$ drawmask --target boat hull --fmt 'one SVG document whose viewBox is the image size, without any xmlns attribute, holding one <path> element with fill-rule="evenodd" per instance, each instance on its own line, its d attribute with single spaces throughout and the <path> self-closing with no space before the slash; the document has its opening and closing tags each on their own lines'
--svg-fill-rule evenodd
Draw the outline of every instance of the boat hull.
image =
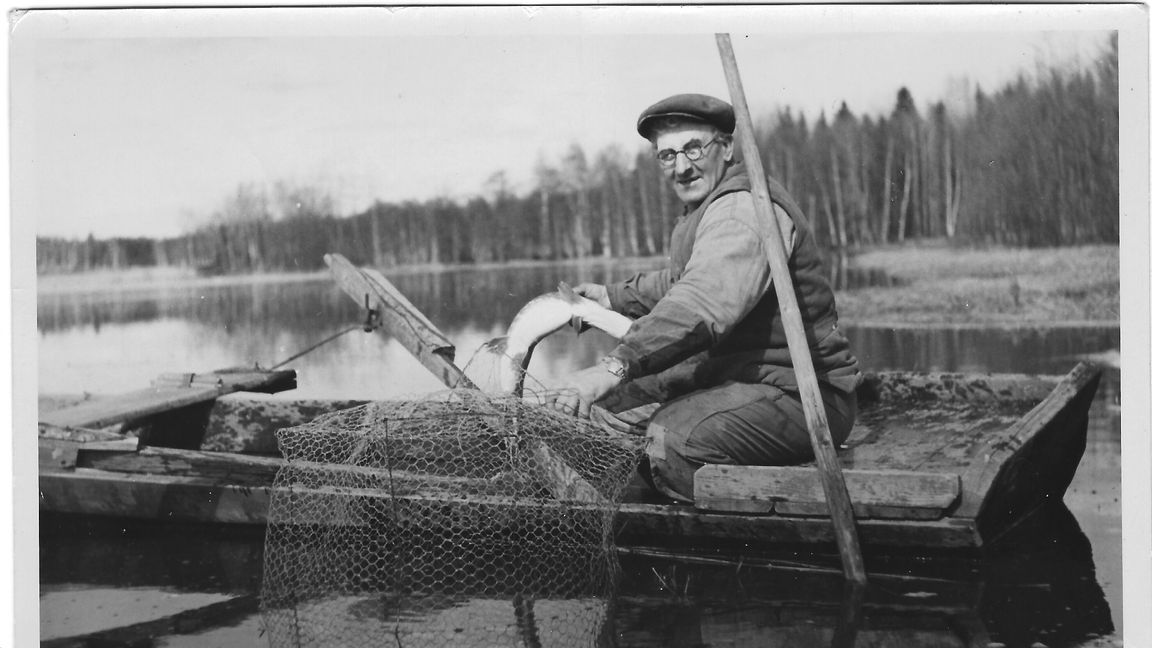
<svg viewBox="0 0 1152 648">
<path fill-rule="evenodd" d="M 1082 364 L 1062 378 L 1007 375 L 915 374 L 900 372 L 871 375 L 861 393 L 861 421 L 841 456 L 847 470 L 908 469 L 952 472 L 959 476 L 960 494 L 950 505 L 927 513 L 881 506 L 857 509 L 859 538 L 866 547 L 976 549 L 996 539 L 1046 502 L 1063 496 L 1084 450 L 1088 412 L 1100 375 L 1099 369 Z M 276 456 L 163 447 L 164 430 L 149 428 L 147 420 L 133 423 L 145 427 L 150 445 L 133 452 L 110 450 L 78 451 L 75 466 L 40 466 L 40 509 L 45 512 L 215 524 L 266 525 L 276 472 L 283 461 Z M 799 508 L 805 515 L 709 510 L 686 504 L 666 503 L 630 490 L 616 517 L 617 540 L 622 544 L 671 545 L 733 544 L 752 547 L 829 544 L 835 540 L 831 519 L 817 505 Z M 202 427 L 201 447 L 218 447 L 222 437 L 232 446 L 265 448 L 275 427 L 301 423 L 327 410 L 348 406 L 349 402 L 301 401 L 297 409 L 290 400 L 262 401 L 234 396 L 219 400 Z M 261 424 L 260 402 L 273 402 L 267 424 Z M 525 506 L 533 503 L 477 502 L 485 506 Z M 220 424 L 220 420 L 243 421 L 243 426 Z M 186 441 L 187 425 L 180 432 Z"/>
</svg>

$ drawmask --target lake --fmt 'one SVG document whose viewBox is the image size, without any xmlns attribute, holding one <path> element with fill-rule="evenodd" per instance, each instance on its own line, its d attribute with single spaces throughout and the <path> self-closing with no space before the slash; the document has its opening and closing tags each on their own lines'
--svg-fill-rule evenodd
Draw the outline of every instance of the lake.
<svg viewBox="0 0 1152 648">
<path fill-rule="evenodd" d="M 953 645 L 1015 645 L 1078 646 L 1122 636 L 1119 370 L 1108 369 L 1091 413 L 1088 445 L 1076 477 L 1065 497 L 1066 508 L 1035 533 L 1056 533 L 1059 542 L 1026 542 L 1030 530 L 1021 530 L 1020 551 L 1003 551 L 978 563 L 938 560 L 928 571 L 950 586 L 924 592 L 924 582 L 872 591 L 862 619 L 842 599 L 838 579 L 818 571 L 788 568 L 793 563 L 835 565 L 834 556 L 791 557 L 770 567 L 671 564 L 654 557 L 623 555 L 623 577 L 610 617 L 618 645 L 728 645 L 775 642 L 781 645 Z M 269 367 L 361 321 L 365 314 L 325 276 L 275 276 L 171 282 L 80 292 L 58 287 L 37 296 L 38 376 L 40 394 L 110 393 L 142 387 L 160 373 L 210 370 L 241 365 Z M 41 538 L 41 628 L 46 637 L 61 637 L 207 607 L 219 612 L 212 619 L 149 637 L 141 646 L 269 645 L 254 606 L 261 578 L 262 534 L 235 529 L 210 531 L 162 525 L 133 525 L 45 516 Z M 866 370 L 1065 373 L 1083 356 L 1118 357 L 1118 327 L 909 327 L 894 323 L 853 322 L 851 313 L 841 313 L 843 326 Z M 394 284 L 457 344 L 457 363 L 464 364 L 485 341 L 499 335 L 523 303 L 563 282 L 611 281 L 659 264 L 656 260 L 610 263 L 528 264 L 495 268 L 388 272 Z M 392 399 L 425 395 L 441 388 L 434 378 L 391 339 L 356 329 L 285 365 L 299 372 L 299 387 L 285 397 Z M 578 336 L 565 330 L 540 344 L 531 373 L 544 386 L 564 373 L 590 365 L 613 344 L 595 330 Z M 498 602 L 474 599 L 451 608 L 458 611 L 504 609 Z M 885 558 L 892 573 L 903 570 L 898 558 Z M 875 597 L 890 597 L 896 604 L 877 607 Z"/>
</svg>

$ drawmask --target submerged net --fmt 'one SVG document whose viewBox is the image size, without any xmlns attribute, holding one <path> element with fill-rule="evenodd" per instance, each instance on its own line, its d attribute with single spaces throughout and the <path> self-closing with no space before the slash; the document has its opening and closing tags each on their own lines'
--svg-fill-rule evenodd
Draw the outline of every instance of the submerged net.
<svg viewBox="0 0 1152 648">
<path fill-rule="evenodd" d="M 613 517 L 641 453 L 638 440 L 617 437 L 587 422 L 508 396 L 489 396 L 475 390 L 454 390 L 420 400 L 371 403 L 321 417 L 308 424 L 279 431 L 278 442 L 287 461 L 276 477 L 269 514 L 261 606 L 272 646 L 523 646 L 600 644 L 618 567 L 613 544 Z"/>
</svg>

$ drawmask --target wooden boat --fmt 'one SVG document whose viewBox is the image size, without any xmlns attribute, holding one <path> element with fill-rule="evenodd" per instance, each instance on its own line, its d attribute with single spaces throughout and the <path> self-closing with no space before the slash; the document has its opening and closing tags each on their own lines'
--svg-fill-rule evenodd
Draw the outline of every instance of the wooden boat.
<svg viewBox="0 0 1152 648">
<path fill-rule="evenodd" d="M 874 547 L 977 548 L 992 542 L 1047 502 L 1061 499 L 1075 472 L 1086 445 L 1088 411 L 1102 373 L 1095 366 L 1081 363 L 1063 377 L 886 372 L 868 375 L 859 392 L 860 413 L 854 430 L 839 454 L 863 545 Z M 41 511 L 219 523 L 264 524 L 267 520 L 273 480 L 283 462 L 277 455 L 272 433 L 359 402 L 255 398 L 232 392 L 278 392 L 295 386 L 292 371 L 229 370 L 220 372 L 166 376 L 151 388 L 116 398 L 75 403 L 42 399 L 40 419 L 40 499 Z M 833 529 L 817 468 L 809 467 L 704 466 L 696 475 L 695 504 L 674 503 L 656 497 L 638 483 L 629 489 L 616 517 L 618 541 L 625 544 L 770 546 L 833 543 Z M 453 345 L 378 272 L 358 269 L 336 254 L 325 257 L 342 288 L 358 302 L 369 305 L 368 323 L 392 335 L 450 388 L 471 384 L 453 363 Z M 534 449 L 555 501 L 530 503 L 471 497 L 470 506 L 604 506 L 598 492 L 559 455 L 545 445 Z M 120 431 L 90 429 L 119 423 Z"/>
<path fill-rule="evenodd" d="M 1097 368 L 1081 363 L 1063 378 L 1015 375 L 930 374 L 893 372 L 869 374 L 862 389 L 859 422 L 840 453 L 864 545 L 879 547 L 977 548 L 993 541 L 1046 502 L 1060 499 L 1072 478 L 1085 447 L 1088 410 L 1101 374 Z M 361 402 L 263 398 L 238 393 L 139 416 L 126 423 L 132 434 L 84 432 L 41 426 L 40 506 L 42 511 L 226 524 L 265 524 L 274 476 L 283 462 L 276 454 L 273 432 Z M 656 545 L 736 542 L 758 546 L 833 542 L 815 467 L 704 467 L 698 478 L 696 505 L 663 502 L 637 486 L 630 488 L 617 516 L 619 542 Z M 42 421 L 84 407 L 90 411 L 124 402 L 123 398 L 85 400 L 41 398 Z M 291 383 L 290 372 L 265 372 L 266 381 L 248 383 L 250 388 L 273 388 Z M 177 389 L 195 390 L 212 378 Z"/>
</svg>

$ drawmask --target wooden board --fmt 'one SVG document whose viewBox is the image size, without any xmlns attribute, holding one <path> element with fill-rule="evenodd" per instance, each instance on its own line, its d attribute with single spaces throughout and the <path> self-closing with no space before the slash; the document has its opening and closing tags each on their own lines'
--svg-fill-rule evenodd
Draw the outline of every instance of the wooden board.
<svg viewBox="0 0 1152 648">
<path fill-rule="evenodd" d="M 90 449 L 125 450 L 135 450 L 138 439 L 114 432 L 81 428 L 62 428 L 46 424 L 38 424 L 39 439 L 47 441 L 64 441 L 84 445 Z"/>
<path fill-rule="evenodd" d="M 179 520 L 201 522 L 266 524 L 271 488 L 223 484 L 218 480 L 193 477 L 141 474 L 133 475 L 82 468 L 66 471 L 41 471 L 39 479 L 40 509 L 57 512 L 169 521 Z"/>
<path fill-rule="evenodd" d="M 636 542 L 646 544 L 677 542 L 685 544 L 737 541 L 763 547 L 778 544 L 790 545 L 829 544 L 835 541 L 829 518 L 786 517 L 777 515 L 755 515 L 737 512 L 708 511 L 682 505 L 635 504 L 627 502 L 621 505 L 616 520 L 618 532 L 617 541 L 622 544 Z M 862 542 L 865 546 L 953 548 L 978 548 L 983 544 L 974 520 L 945 518 L 937 521 L 917 521 L 873 519 L 858 520 L 858 528 Z"/>
<path fill-rule="evenodd" d="M 769 513 L 773 511 L 783 515 L 829 515 L 819 474 L 815 467 L 741 466 L 716 465 L 708 464 L 699 469 L 695 476 L 695 506 L 700 509 L 745 512 Z M 910 509 L 907 517 L 924 518 L 926 511 L 936 511 L 927 515 L 937 517 L 956 500 L 960 491 L 960 479 L 956 474 L 903 471 L 880 471 L 844 470 L 846 484 L 854 507 L 880 507 L 877 512 L 886 517 L 902 517 L 899 509 Z M 858 513 L 875 512 L 867 508 L 862 508 Z"/>
<path fill-rule="evenodd" d="M 1082 363 L 1071 371 L 1046 398 L 998 435 L 984 439 L 971 450 L 975 460 L 968 464 L 963 475 L 964 489 L 964 499 L 956 514 L 975 518 L 983 507 L 987 491 L 1000 474 L 1004 464 L 1042 432 L 1060 419 L 1086 414 L 1088 410 L 1086 401 L 1090 403 L 1101 375 L 1100 369 Z M 1086 434 L 1085 426 L 1077 436 Z M 1079 454 L 1074 459 L 1079 462 Z"/>
<path fill-rule="evenodd" d="M 99 441 L 87 443 L 41 437 L 38 441 L 39 457 L 40 466 L 51 468 L 69 468 L 76 465 L 81 452 L 94 450 L 109 451 L 115 451 L 119 453 L 131 453 L 136 450 L 138 442 L 137 437 L 122 437 L 117 441 Z"/>
<path fill-rule="evenodd" d="M 289 467 L 298 475 L 308 473 L 323 483 L 330 481 L 342 481 L 407 493 L 440 489 L 447 492 L 490 492 L 501 486 L 529 490 L 527 475 L 521 482 L 513 476 L 503 474 L 487 478 L 429 474 L 364 466 L 296 461 L 289 462 L 277 457 L 151 447 L 134 452 L 84 452 L 75 464 L 79 467 L 120 473 L 194 477 L 215 480 L 221 483 L 243 486 L 270 486 L 282 468 Z"/>
<path fill-rule="evenodd" d="M 48 468 L 53 469 L 70 468 L 75 466 L 78 455 L 78 444 L 69 444 L 61 442 L 55 443 L 41 439 L 38 444 L 38 464 L 41 469 Z"/>
<path fill-rule="evenodd" d="M 225 483 L 248 486 L 252 485 L 271 486 L 277 472 L 286 462 L 280 458 L 155 447 L 147 447 L 131 453 L 113 452 L 87 452 L 78 460 L 77 467 L 122 473 L 196 477 L 218 480 Z"/>
<path fill-rule="evenodd" d="M 866 519 L 939 520 L 945 516 L 946 509 L 937 507 L 913 507 L 879 506 L 853 503 L 853 511 L 859 519 Z M 783 502 L 775 504 L 774 513 L 782 516 L 807 517 L 828 517 L 827 506 L 823 503 L 810 503 L 798 502 L 788 503 Z"/>
<path fill-rule="evenodd" d="M 77 428 L 61 428 L 51 425 L 39 424 L 38 457 L 40 467 L 55 469 L 75 467 L 80 450 L 112 450 L 126 452 L 135 451 L 138 446 L 139 438 L 106 431 Z"/>
<path fill-rule="evenodd" d="M 63 428 L 81 427 L 98 428 L 139 419 L 147 416 L 214 399 L 222 395 L 238 391 L 255 391 L 272 393 L 294 388 L 296 375 L 294 371 L 223 370 L 204 374 L 165 375 L 152 387 L 120 395 L 88 401 L 66 408 L 44 413 L 39 418 L 39 422 Z"/>
<path fill-rule="evenodd" d="M 1086 445 L 1088 411 L 1102 375 L 1102 369 L 1082 362 L 1068 374 L 1047 398 L 1009 428 L 1002 438 L 984 444 L 977 450 L 980 460 L 969 465 L 963 477 L 965 481 L 965 501 L 956 513 L 979 518 L 985 534 L 994 537 L 1010 528 L 1013 522 L 1053 497 L 1062 497 L 1074 475 Z"/>
<path fill-rule="evenodd" d="M 340 254 L 325 254 L 324 259 L 339 286 L 360 306 L 371 308 L 379 319 L 381 329 L 394 338 L 411 353 L 443 383 L 449 387 L 474 387 L 471 382 L 453 362 L 456 348 L 446 337 L 389 282 L 380 273 L 361 270 Z"/>
<path fill-rule="evenodd" d="M 267 524 L 272 487 L 231 486 L 214 479 L 146 474 L 132 475 L 82 468 L 71 471 L 42 471 L 40 477 L 40 508 L 63 513 L 128 517 L 144 519 L 235 524 Z M 697 510 L 690 506 L 623 503 L 615 517 L 618 541 L 625 544 L 638 541 L 651 545 L 653 540 L 710 543 L 724 540 L 753 541 L 762 545 L 828 543 L 835 541 L 828 518 L 792 518 Z M 983 544 L 973 519 L 949 519 L 915 522 L 873 519 L 859 521 L 860 538 L 865 545 L 896 547 L 976 548 Z M 475 498 L 467 500 L 479 506 L 532 506 L 521 501 Z M 388 497 L 379 491 L 361 491 L 358 496 Z M 550 510 L 562 507 L 569 511 L 574 505 L 555 502 Z"/>
</svg>

